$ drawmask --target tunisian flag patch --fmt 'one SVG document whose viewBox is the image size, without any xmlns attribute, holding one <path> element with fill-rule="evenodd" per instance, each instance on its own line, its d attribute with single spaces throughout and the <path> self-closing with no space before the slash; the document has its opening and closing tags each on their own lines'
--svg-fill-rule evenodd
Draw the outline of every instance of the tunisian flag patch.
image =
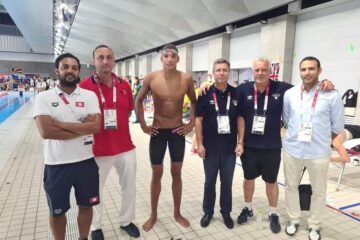
<svg viewBox="0 0 360 240">
<path fill-rule="evenodd" d="M 75 106 L 78 107 L 84 107 L 85 103 L 83 102 L 75 102 Z"/>
</svg>

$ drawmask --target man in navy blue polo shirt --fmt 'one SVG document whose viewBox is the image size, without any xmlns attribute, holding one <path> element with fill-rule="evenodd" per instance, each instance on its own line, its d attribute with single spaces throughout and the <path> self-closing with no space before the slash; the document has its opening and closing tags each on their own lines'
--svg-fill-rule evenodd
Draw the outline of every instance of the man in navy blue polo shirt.
<svg viewBox="0 0 360 240">
<path fill-rule="evenodd" d="M 221 58 L 215 61 L 213 65 L 213 72 L 215 80 L 215 84 L 211 86 L 206 95 L 199 96 L 196 107 L 196 113 L 195 128 L 198 147 L 198 154 L 203 160 L 205 175 L 203 206 L 204 215 L 200 222 L 202 227 L 208 226 L 214 213 L 214 209 L 216 192 L 215 186 L 218 172 L 220 172 L 221 189 L 220 200 L 221 213 L 223 217 L 226 227 L 230 229 L 234 228 L 234 223 L 230 215 L 232 208 L 232 183 L 236 158 L 236 153 L 239 157 L 243 148 L 237 145 L 237 129 L 238 109 L 237 111 L 238 99 L 236 93 L 236 89 L 228 84 L 230 68 L 230 64 L 228 60 Z"/>
<path fill-rule="evenodd" d="M 277 177 L 280 165 L 281 155 L 281 135 L 280 137 L 282 106 L 283 108 L 283 96 L 286 90 L 292 87 L 289 83 L 270 81 L 271 68 L 269 60 L 264 58 L 260 58 L 255 60 L 252 66 L 254 81 L 243 84 L 237 88 L 240 103 L 239 108 L 240 113 L 239 132 L 244 133 L 244 136 L 240 136 L 240 143 L 244 145 L 244 152 L 241 159 L 244 175 L 244 192 L 245 206 L 242 211 L 237 220 L 239 224 L 243 224 L 253 215 L 252 206 L 252 199 L 255 187 L 255 179 L 261 175 L 266 184 L 266 192 L 270 208 L 269 214 L 270 226 L 273 233 L 279 233 L 281 228 L 276 210 L 279 192 L 277 181 Z"/>
<path fill-rule="evenodd" d="M 243 183 L 245 205 L 237 220 L 238 224 L 243 224 L 253 215 L 252 204 L 252 200 L 255 188 L 255 179 L 260 176 L 265 181 L 266 187 L 266 193 L 269 205 L 269 214 L 270 228 L 273 233 L 279 233 L 281 229 L 279 221 L 279 217 L 276 210 L 278 201 L 279 191 L 277 182 L 277 178 L 281 159 L 281 137 L 280 133 L 281 127 L 281 118 L 283 107 L 283 99 L 284 93 L 293 85 L 283 82 L 270 81 L 271 68 L 270 61 L 265 58 L 258 58 L 253 63 L 252 67 L 254 82 L 250 82 L 240 85 L 237 89 L 239 100 L 239 112 L 240 116 L 238 124 L 239 138 L 239 144 L 244 144 L 244 152 L 241 157 L 242 166 L 244 174 L 244 185 Z M 330 81 L 327 87 L 323 86 L 323 89 L 332 89 L 333 85 Z"/>
</svg>

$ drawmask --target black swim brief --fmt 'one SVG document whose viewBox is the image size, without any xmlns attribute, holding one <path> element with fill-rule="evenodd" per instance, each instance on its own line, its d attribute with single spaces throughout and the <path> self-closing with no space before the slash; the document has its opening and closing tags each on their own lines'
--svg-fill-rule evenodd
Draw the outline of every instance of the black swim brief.
<svg viewBox="0 0 360 240">
<path fill-rule="evenodd" d="M 169 146 L 169 150 L 170 156 L 172 162 L 182 162 L 184 157 L 185 147 L 185 137 L 178 134 L 176 131 L 177 127 L 172 129 L 158 129 L 158 133 L 156 136 L 152 136 L 150 140 L 150 144 L 149 148 L 150 158 L 151 163 L 155 165 L 162 165 L 163 161 L 166 150 L 167 145 Z"/>
</svg>

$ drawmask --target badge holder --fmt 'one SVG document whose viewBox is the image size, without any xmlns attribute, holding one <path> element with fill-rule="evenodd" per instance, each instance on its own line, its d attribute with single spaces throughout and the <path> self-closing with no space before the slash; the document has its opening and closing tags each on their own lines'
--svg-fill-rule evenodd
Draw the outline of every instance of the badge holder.
<svg viewBox="0 0 360 240">
<path fill-rule="evenodd" d="M 218 133 L 219 134 L 230 134 L 230 127 L 229 116 L 225 115 L 219 115 L 221 116 L 217 116 Z"/>
<path fill-rule="evenodd" d="M 106 130 L 110 130 L 117 129 L 117 118 L 116 109 L 105 109 L 104 112 L 104 127 Z"/>
<path fill-rule="evenodd" d="M 300 126 L 298 136 L 298 141 L 305 142 L 306 142 L 310 143 L 312 140 L 312 127 L 310 123 L 301 123 Z"/>
<path fill-rule="evenodd" d="M 264 135 L 265 128 L 266 118 L 265 116 L 254 115 L 253 120 L 252 130 L 252 134 L 260 135 Z"/>
</svg>

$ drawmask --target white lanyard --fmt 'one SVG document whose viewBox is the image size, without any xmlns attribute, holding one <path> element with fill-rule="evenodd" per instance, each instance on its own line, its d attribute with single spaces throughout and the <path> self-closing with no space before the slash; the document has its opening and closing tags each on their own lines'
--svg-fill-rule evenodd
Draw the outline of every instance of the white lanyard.
<svg viewBox="0 0 360 240">
<path fill-rule="evenodd" d="M 96 83 L 98 87 L 100 93 L 101 101 L 105 109 L 106 109 L 106 103 L 104 95 L 100 86 L 99 81 L 97 74 L 95 74 L 94 77 Z M 113 82 L 113 99 L 114 109 L 116 105 L 116 96 L 117 98 L 116 92 L 116 88 L 115 83 L 116 81 L 113 76 L 112 78 Z"/>
<path fill-rule="evenodd" d="M 71 105 L 69 100 L 68 100 L 63 92 L 60 92 L 56 91 L 58 95 L 62 100 L 65 104 L 66 105 L 70 108 L 73 113 L 78 121 L 82 122 L 82 121 L 81 117 L 77 114 L 75 110 L 72 106 L 72 103 Z"/>
<path fill-rule="evenodd" d="M 217 98 L 216 93 L 212 92 L 214 93 L 212 93 L 215 105 L 215 109 L 218 115 L 219 115 L 219 110 Z M 226 115 L 228 115 L 228 113 L 230 106 L 230 100 L 231 94 L 229 91 L 228 94 L 226 106 Z"/>
<path fill-rule="evenodd" d="M 315 91 L 311 107 L 310 116 L 310 122 L 311 122 L 314 112 L 318 97 L 320 91 L 320 87 L 318 86 Z M 302 83 L 301 90 L 301 107 L 300 111 L 301 123 L 303 120 L 303 116 L 305 112 L 303 101 L 303 98 L 304 86 Z"/>
<path fill-rule="evenodd" d="M 270 80 L 266 89 L 266 93 L 264 103 L 263 114 L 264 116 L 267 110 L 268 102 L 269 90 L 270 84 Z M 257 95 L 258 97 L 257 88 L 255 84 L 254 85 L 254 110 L 255 114 L 257 114 L 258 106 L 258 99 Z"/>
</svg>

